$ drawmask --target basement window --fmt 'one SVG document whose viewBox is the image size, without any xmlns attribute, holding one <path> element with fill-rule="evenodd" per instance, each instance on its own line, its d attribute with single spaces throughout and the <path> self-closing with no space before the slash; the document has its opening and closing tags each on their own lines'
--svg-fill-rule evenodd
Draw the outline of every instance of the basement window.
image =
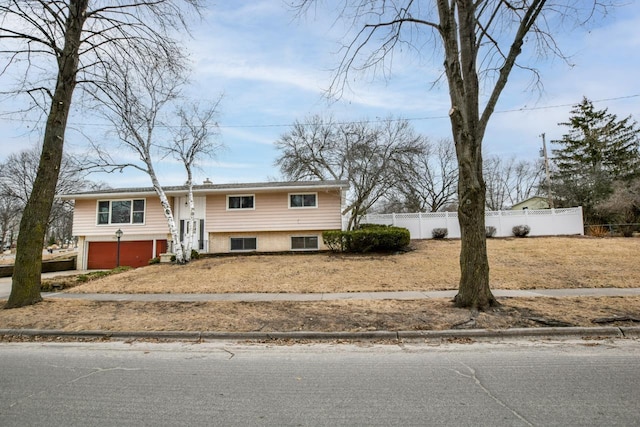
<svg viewBox="0 0 640 427">
<path fill-rule="evenodd" d="M 257 248 L 257 238 L 253 237 L 250 238 L 246 237 L 241 238 L 230 238 L 230 247 L 231 251 L 255 251 Z"/>
<path fill-rule="evenodd" d="M 292 236 L 291 239 L 291 250 L 318 250 L 319 246 L 318 245 L 318 236 Z"/>
</svg>

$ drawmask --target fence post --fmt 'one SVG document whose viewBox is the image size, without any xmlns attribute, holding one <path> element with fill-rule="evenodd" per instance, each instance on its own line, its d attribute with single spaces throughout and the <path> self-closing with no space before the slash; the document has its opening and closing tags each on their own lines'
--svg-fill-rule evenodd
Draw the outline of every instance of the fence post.
<svg viewBox="0 0 640 427">
<path fill-rule="evenodd" d="M 392 213 L 392 224 L 395 228 L 396 224 L 396 214 L 394 213 Z"/>
<path fill-rule="evenodd" d="M 418 214 L 418 219 L 419 237 L 421 239 L 423 239 L 423 229 L 422 218 L 422 214 L 420 211 Z"/>
<path fill-rule="evenodd" d="M 449 211 L 445 212 L 445 227 L 448 231 L 449 229 L 449 212 L 447 212 Z"/>
</svg>

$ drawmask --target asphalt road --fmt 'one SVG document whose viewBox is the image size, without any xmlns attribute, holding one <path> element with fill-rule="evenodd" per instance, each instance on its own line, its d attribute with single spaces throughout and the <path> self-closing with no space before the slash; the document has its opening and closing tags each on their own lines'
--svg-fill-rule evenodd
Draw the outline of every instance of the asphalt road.
<svg viewBox="0 0 640 427">
<path fill-rule="evenodd" d="M 199 344 L 103 343 L 0 343 L 0 426 L 44 425 L 50 426 L 111 425 L 201 425 L 240 426 L 263 425 L 283 426 L 390 425 L 571 426 L 640 425 L 640 340 L 597 341 L 577 340 L 572 342 L 530 341 L 465 344 L 346 345 L 324 344 L 280 346 L 260 344 L 208 343 Z"/>
</svg>

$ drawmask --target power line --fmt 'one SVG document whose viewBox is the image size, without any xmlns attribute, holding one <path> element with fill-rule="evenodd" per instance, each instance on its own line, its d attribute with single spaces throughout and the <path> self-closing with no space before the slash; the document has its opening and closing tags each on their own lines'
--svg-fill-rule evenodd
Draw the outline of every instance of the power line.
<svg viewBox="0 0 640 427">
<path fill-rule="evenodd" d="M 507 113 L 545 110 L 569 107 L 576 105 L 575 103 L 569 103 L 567 104 L 559 104 L 546 106 L 532 107 L 525 106 L 520 108 L 501 110 L 494 111 L 494 114 L 503 114 Z M 267 128 L 284 128 L 291 127 L 292 123 L 286 124 L 231 124 L 227 125 L 221 124 L 217 124 L 218 129 Z M 402 120 L 411 121 L 422 121 L 448 119 L 449 115 L 440 115 L 436 116 L 414 117 L 392 119 L 392 121 L 398 121 Z M 340 125 L 351 124 L 373 124 L 386 122 L 387 120 L 379 118 L 368 120 L 338 121 L 333 123 Z M 590 101 L 594 103 L 615 101 L 640 97 L 640 94 L 624 96 L 594 100 Z M 78 123 L 72 122 L 68 124 L 70 127 L 79 126 L 112 127 L 105 123 Z M 13 121 L 18 121 L 30 123 L 36 123 L 39 121 L 22 119 L 14 119 L 0 116 L 0 120 Z M 158 125 L 158 127 L 165 128 L 171 128 L 177 126 L 165 125 Z M 301 123 L 307 125 L 311 123 Z"/>
</svg>

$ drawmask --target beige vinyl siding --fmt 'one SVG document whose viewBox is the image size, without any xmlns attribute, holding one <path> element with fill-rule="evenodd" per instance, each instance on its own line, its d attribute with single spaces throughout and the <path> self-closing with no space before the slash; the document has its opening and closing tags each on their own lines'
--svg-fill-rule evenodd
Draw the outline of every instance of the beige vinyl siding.
<svg viewBox="0 0 640 427">
<path fill-rule="evenodd" d="M 289 208 L 289 192 L 255 192 L 254 209 L 246 209 L 227 210 L 227 196 L 235 193 L 210 195 L 207 197 L 206 220 L 206 231 L 210 233 L 229 232 L 247 232 L 297 230 L 328 230 L 341 228 L 341 197 L 339 189 L 331 191 L 317 191 L 317 208 Z M 296 195 L 305 191 L 296 191 Z M 245 192 L 239 192 L 236 194 L 248 194 Z M 316 193 L 315 190 L 308 193 Z"/>
<path fill-rule="evenodd" d="M 230 238 L 241 238 L 245 237 L 257 239 L 257 252 L 282 252 L 291 251 L 291 237 L 314 236 L 318 238 L 318 250 L 328 250 L 322 240 L 322 230 L 307 230 L 300 232 L 294 231 L 262 232 L 209 233 L 209 249 L 210 253 L 222 253 L 237 252 L 230 250 Z M 243 251 L 236 251 L 241 253 Z"/>
<path fill-rule="evenodd" d="M 76 200 L 74 209 L 73 232 L 73 236 L 102 236 L 113 235 L 117 229 L 121 229 L 125 235 L 142 234 L 165 234 L 169 232 L 167 221 L 165 217 L 158 197 L 154 198 L 146 198 L 145 211 L 145 219 L 144 224 L 127 224 L 97 225 L 97 199 L 93 200 Z M 122 200 L 130 200 L 130 198 L 123 197 Z M 117 199 L 108 199 L 111 200 L 119 200 Z"/>
</svg>

